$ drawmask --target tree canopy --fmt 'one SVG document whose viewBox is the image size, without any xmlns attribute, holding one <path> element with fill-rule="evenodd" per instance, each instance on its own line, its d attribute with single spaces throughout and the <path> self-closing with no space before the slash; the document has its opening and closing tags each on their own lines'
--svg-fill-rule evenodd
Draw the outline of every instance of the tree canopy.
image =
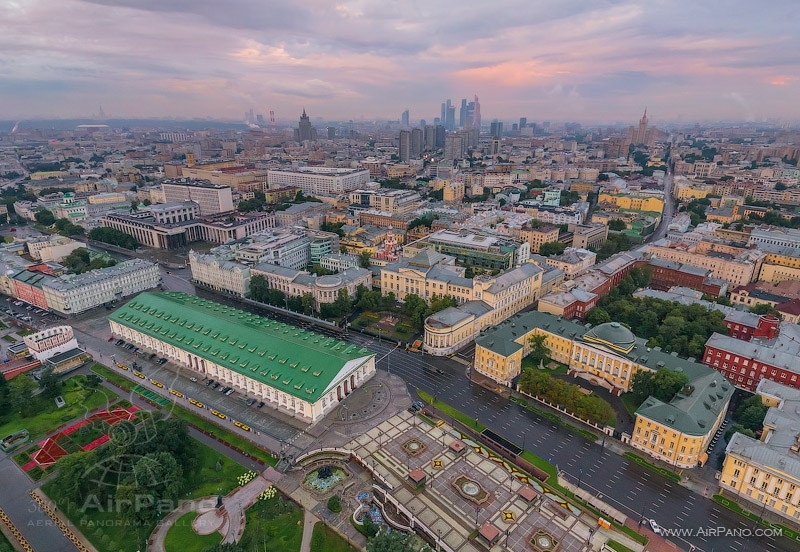
<svg viewBox="0 0 800 552">
<path fill-rule="evenodd" d="M 539 254 L 543 256 L 555 256 L 563 254 L 566 248 L 566 244 L 559 242 L 547 242 L 542 244 L 539 249 Z"/>
<path fill-rule="evenodd" d="M 666 367 L 662 367 L 658 371 L 654 372 L 647 370 L 638 370 L 633 376 L 631 380 L 631 391 L 637 400 L 642 401 L 652 396 L 666 403 L 672 400 L 676 393 L 681 390 L 688 381 L 688 377 L 685 373 L 672 370 Z"/>
<path fill-rule="evenodd" d="M 96 269 L 109 267 L 117 265 L 117 261 L 109 257 L 101 256 L 96 256 L 92 259 L 88 249 L 82 247 L 74 250 L 66 257 L 64 258 L 63 263 L 71 273 L 79 274 Z"/>
<path fill-rule="evenodd" d="M 106 243 L 127 249 L 135 250 L 139 244 L 135 238 L 129 234 L 110 227 L 99 227 L 89 231 L 89 237 L 90 239 Z"/>
</svg>

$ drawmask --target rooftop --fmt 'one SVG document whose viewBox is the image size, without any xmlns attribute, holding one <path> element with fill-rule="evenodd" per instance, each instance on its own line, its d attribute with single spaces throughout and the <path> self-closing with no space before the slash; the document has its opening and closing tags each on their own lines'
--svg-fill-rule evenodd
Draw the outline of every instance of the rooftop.
<svg viewBox="0 0 800 552">
<path fill-rule="evenodd" d="M 146 291 L 114 312 L 109 319 L 221 366 L 307 402 L 316 402 L 345 374 L 375 355 L 370 351 L 327 337 L 194 296 L 177 292 L 152 293 Z"/>
</svg>

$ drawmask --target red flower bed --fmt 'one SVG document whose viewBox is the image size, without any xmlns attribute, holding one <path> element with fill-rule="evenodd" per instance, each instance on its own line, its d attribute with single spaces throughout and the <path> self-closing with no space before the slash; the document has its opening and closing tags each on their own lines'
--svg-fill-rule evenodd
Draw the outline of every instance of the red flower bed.
<svg viewBox="0 0 800 552">
<path fill-rule="evenodd" d="M 46 439 L 41 445 L 41 449 L 31 454 L 31 457 L 40 467 L 45 468 L 54 464 L 61 458 L 68 454 L 64 449 L 51 439 Z"/>
</svg>

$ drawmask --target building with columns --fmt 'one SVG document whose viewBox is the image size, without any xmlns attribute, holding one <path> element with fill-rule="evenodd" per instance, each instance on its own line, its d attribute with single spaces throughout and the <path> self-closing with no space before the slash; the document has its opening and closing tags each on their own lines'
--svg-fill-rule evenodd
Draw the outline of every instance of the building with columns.
<svg viewBox="0 0 800 552">
<path fill-rule="evenodd" d="M 155 352 L 201 378 L 212 378 L 260 400 L 280 411 L 312 423 L 319 421 L 355 389 L 361 386 L 375 374 L 374 353 L 362 348 L 194 296 L 178 292 L 142 293 L 109 316 L 110 327 L 113 335 L 145 350 Z"/>
</svg>

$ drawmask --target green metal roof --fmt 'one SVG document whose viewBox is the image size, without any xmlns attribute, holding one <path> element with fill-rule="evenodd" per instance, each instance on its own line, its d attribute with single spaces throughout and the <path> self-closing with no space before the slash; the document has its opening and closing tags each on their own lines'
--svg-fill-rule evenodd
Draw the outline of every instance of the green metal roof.
<svg viewBox="0 0 800 552">
<path fill-rule="evenodd" d="M 312 403 L 316 401 L 348 373 L 375 355 L 368 350 L 234 308 L 180 292 L 149 292 L 141 294 L 114 312 L 109 319 L 159 340 L 293 396 Z"/>
</svg>

